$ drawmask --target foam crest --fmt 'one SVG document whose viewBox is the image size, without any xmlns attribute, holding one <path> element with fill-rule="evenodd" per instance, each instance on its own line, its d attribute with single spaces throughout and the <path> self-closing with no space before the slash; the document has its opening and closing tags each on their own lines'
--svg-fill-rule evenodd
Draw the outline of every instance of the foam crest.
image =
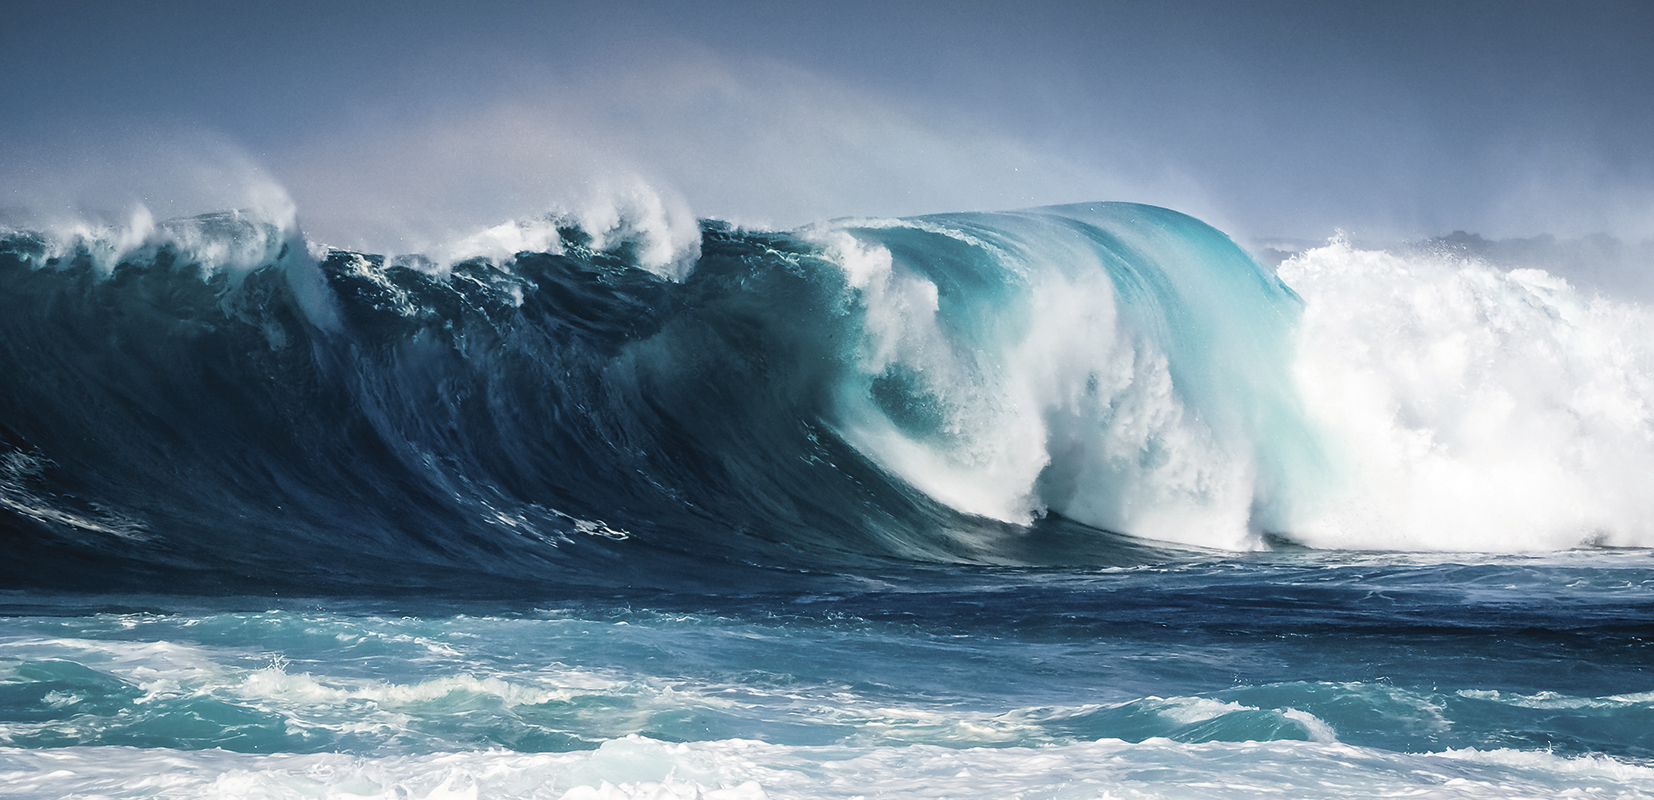
<svg viewBox="0 0 1654 800">
<path fill-rule="evenodd" d="M 393 709 L 422 704 L 458 695 L 494 698 L 507 707 L 567 701 L 579 694 L 613 690 L 613 685 L 599 685 L 591 678 L 574 680 L 577 686 L 540 687 L 508 680 L 498 676 L 455 675 L 413 683 L 360 682 L 356 683 L 324 682 L 308 674 L 291 674 L 282 668 L 273 667 L 251 673 L 232 691 L 247 700 L 272 701 L 299 706 L 337 705 L 354 700 L 370 701 L 377 705 Z"/>
<path fill-rule="evenodd" d="M 608 250 L 627 245 L 634 247 L 639 266 L 671 280 L 681 280 L 688 275 L 700 253 L 700 236 L 699 223 L 684 200 L 675 194 L 659 191 L 640 181 L 606 189 L 574 214 L 584 231 L 593 238 L 592 247 L 597 250 Z"/>
<path fill-rule="evenodd" d="M 1631 708 L 1654 708 L 1654 692 L 1647 692 L 1601 697 L 1579 697 L 1550 692 L 1542 692 L 1530 695 L 1508 693 L 1495 690 L 1461 690 L 1457 693 L 1463 697 L 1486 700 L 1526 708 L 1546 710 L 1617 710 Z"/>
<path fill-rule="evenodd" d="M 440 270 L 470 259 L 486 259 L 501 265 L 520 252 L 562 254 L 572 245 L 598 252 L 621 252 L 637 266 L 670 280 L 680 281 L 689 274 L 700 254 L 700 224 L 680 195 L 656 189 L 639 180 L 596 189 L 585 202 L 538 217 L 510 221 L 434 245 L 425 253 Z"/>
<path fill-rule="evenodd" d="M 474 233 L 449 244 L 435 248 L 434 253 L 439 263 L 445 266 L 475 258 L 486 259 L 496 263 L 503 263 L 519 252 L 537 252 L 560 254 L 566 250 L 559 227 L 568 223 L 553 215 L 535 219 L 510 221 Z"/>
<path fill-rule="evenodd" d="M 1324 434 L 1341 480 L 1320 505 L 1297 519 L 1290 533 L 1317 547 L 1444 550 L 1546 550 L 1588 545 L 1654 546 L 1654 496 L 1646 492 L 1645 479 L 1654 469 L 1654 355 L 1654 320 L 1641 308 L 1581 294 L 1559 278 L 1533 269 L 1502 271 L 1485 263 L 1451 256 L 1367 251 L 1338 240 L 1282 263 L 1280 274 L 1306 298 L 1296 376 L 1308 409 Z"/>
<path fill-rule="evenodd" d="M 123 224 L 108 224 L 79 220 L 56 224 L 39 233 L 12 232 L 34 246 L 14 247 L 24 261 L 38 267 L 60 266 L 85 261 L 99 274 L 107 277 L 120 263 L 150 263 L 163 251 L 171 252 L 175 265 L 199 266 L 205 278 L 222 272 L 236 277 L 263 266 L 307 258 L 308 250 L 290 211 L 274 216 L 251 210 L 233 210 L 157 222 L 146 207 L 136 204 Z"/>
<path fill-rule="evenodd" d="M 144 205 L 133 206 L 124 224 L 103 223 L 80 219 L 61 221 L 48 227 L 44 232 L 6 230 L 7 235 L 34 247 L 19 248 L 21 259 L 38 267 L 56 265 L 79 256 L 86 258 L 99 274 L 106 275 L 124 258 L 140 249 L 155 233 L 154 217 Z"/>
</svg>

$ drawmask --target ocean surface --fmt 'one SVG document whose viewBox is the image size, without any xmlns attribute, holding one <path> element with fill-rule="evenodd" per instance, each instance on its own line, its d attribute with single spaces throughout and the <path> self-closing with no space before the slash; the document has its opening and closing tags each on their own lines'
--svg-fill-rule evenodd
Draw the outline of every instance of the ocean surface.
<svg viewBox="0 0 1654 800">
<path fill-rule="evenodd" d="M 665 798 L 1654 797 L 1654 319 L 1638 305 L 1445 248 L 1366 249 L 1338 238 L 1266 268 L 1219 230 L 1168 208 L 1098 202 L 1011 212 L 840 220 L 784 232 L 631 213 L 561 214 L 506 224 L 420 253 L 355 253 L 308 240 L 292 218 L 237 210 L 182 219 L 0 230 L 0 795 L 22 798 Z"/>
</svg>

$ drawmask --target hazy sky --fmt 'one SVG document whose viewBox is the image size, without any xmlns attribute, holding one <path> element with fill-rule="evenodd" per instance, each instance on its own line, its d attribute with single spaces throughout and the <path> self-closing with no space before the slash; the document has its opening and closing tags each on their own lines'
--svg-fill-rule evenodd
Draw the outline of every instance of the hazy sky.
<svg viewBox="0 0 1654 800">
<path fill-rule="evenodd" d="M 1607 232 L 1636 242 L 1654 236 L 1654 2 L 989 2 L 333 3 L 100 2 L 9 0 L 0 44 L 0 208 L 13 213 L 119 213 L 141 201 L 160 217 L 291 199 L 311 236 L 341 246 L 395 249 L 619 192 L 654 191 L 702 215 L 786 227 L 828 217 L 1008 208 L 1102 199 L 1153 202 L 1197 214 L 1239 237 L 1325 238 L 1339 228 L 1372 238 L 1431 236 L 1462 228 L 1494 236 Z"/>
</svg>

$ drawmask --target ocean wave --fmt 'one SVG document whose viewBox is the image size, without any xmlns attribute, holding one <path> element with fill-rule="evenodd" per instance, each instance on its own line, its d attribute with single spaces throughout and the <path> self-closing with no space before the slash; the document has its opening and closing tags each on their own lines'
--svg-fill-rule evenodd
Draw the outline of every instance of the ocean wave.
<svg viewBox="0 0 1654 800">
<path fill-rule="evenodd" d="M 368 591 L 518 591 L 562 586 L 750 582 L 804 570 L 863 572 L 885 563 L 1125 563 L 1175 547 L 1255 550 L 1290 542 L 1355 550 L 1529 550 L 1654 544 L 1649 502 L 1634 480 L 1654 466 L 1654 428 L 1647 405 L 1654 352 L 1640 308 L 1582 294 L 1550 275 L 1432 254 L 1368 252 L 1337 241 L 1265 270 L 1218 230 L 1174 211 L 1119 202 L 903 219 L 847 219 L 790 232 L 687 224 L 683 210 L 645 192 L 595 208 L 507 224 L 420 254 L 365 254 L 308 243 L 294 221 L 235 212 L 156 222 L 139 213 L 126 227 L 8 233 L 0 243 L 5 385 L 0 397 L 0 520 L 21 544 L 9 577 L 26 586 L 168 579 L 196 588 L 301 585 Z"/>
</svg>

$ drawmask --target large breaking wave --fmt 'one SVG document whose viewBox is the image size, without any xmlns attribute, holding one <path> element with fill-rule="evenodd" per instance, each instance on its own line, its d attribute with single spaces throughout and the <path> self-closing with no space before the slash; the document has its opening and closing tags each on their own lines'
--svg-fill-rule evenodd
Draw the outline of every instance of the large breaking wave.
<svg viewBox="0 0 1654 800">
<path fill-rule="evenodd" d="M 1219 231 L 1180 213 L 1143 205 L 1101 203 L 1008 212 L 842 221 L 786 232 L 744 230 L 709 221 L 687 235 L 663 213 L 554 218 L 499 227 L 445 253 L 389 257 L 328 249 L 305 241 L 294 225 L 234 212 L 103 230 L 7 233 L 0 247 L 0 529 L 13 542 L 2 572 L 13 585 L 378 588 L 727 584 L 729 564 L 782 574 L 910 562 L 1095 563 L 1127 559 L 1142 540 L 1236 551 L 1295 543 L 1332 548 L 1501 550 L 1654 545 L 1654 497 L 1640 490 L 1654 463 L 1650 328 L 1641 309 L 1577 292 L 1556 277 L 1438 254 L 1366 252 L 1338 240 L 1267 271 Z"/>
</svg>

